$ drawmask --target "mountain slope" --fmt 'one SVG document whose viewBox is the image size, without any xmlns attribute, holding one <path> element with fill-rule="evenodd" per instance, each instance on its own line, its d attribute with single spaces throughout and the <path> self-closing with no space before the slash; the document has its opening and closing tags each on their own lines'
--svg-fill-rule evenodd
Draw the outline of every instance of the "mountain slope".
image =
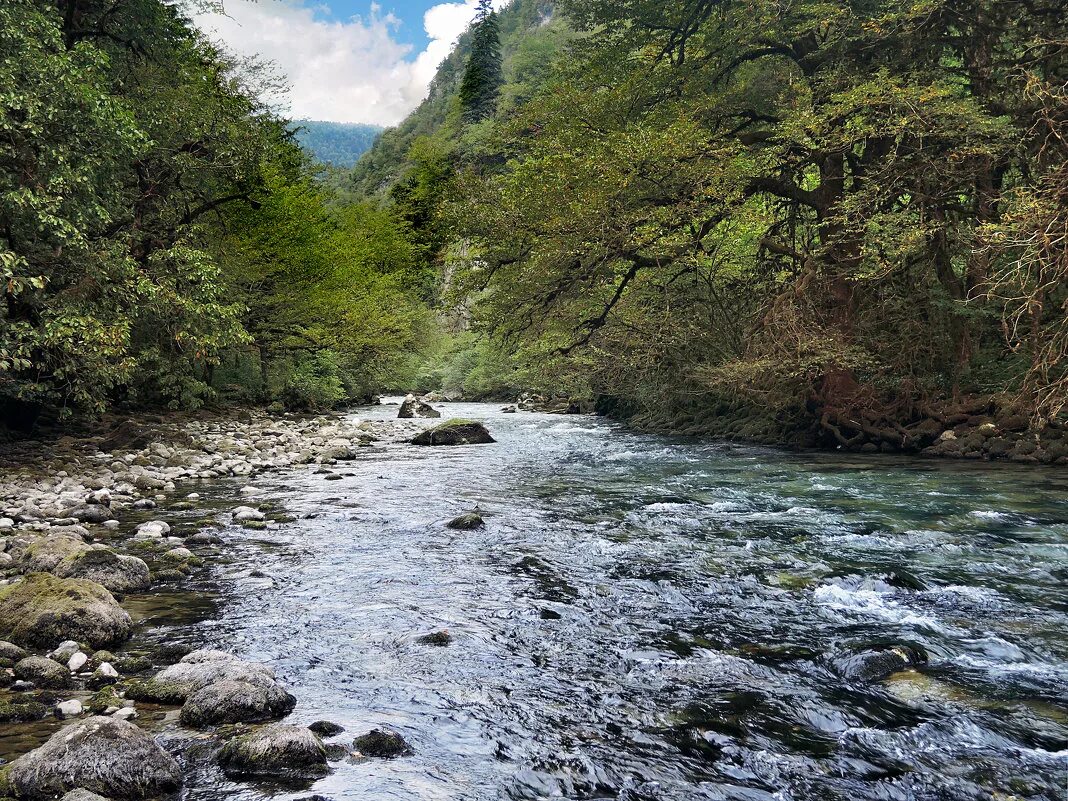
<svg viewBox="0 0 1068 801">
<path fill-rule="evenodd" d="M 402 177 L 410 165 L 407 157 L 411 145 L 420 137 L 441 137 L 453 145 L 461 133 L 458 121 L 458 92 L 471 46 L 471 30 L 461 36 L 452 52 L 441 64 L 431 84 L 427 99 L 397 127 L 386 129 L 353 169 L 352 180 L 357 194 L 367 196 L 383 194 Z M 551 60 L 574 34 L 556 13 L 550 0 L 515 0 L 498 13 L 505 82 L 501 92 L 499 115 L 504 115 L 531 94 L 532 90 L 547 76 Z"/>
<path fill-rule="evenodd" d="M 376 138 L 382 131 L 381 127 L 367 124 L 306 120 L 298 120 L 296 137 L 301 146 L 308 151 L 319 161 L 336 167 L 351 168 L 365 152 L 371 148 Z"/>
</svg>

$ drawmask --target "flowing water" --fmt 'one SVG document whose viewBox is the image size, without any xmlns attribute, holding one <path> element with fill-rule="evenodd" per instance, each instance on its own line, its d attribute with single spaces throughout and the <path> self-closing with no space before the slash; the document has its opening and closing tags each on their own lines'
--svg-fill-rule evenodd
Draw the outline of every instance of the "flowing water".
<svg viewBox="0 0 1068 801">
<path fill-rule="evenodd" d="M 272 664 L 299 700 L 292 723 L 328 719 L 347 727 L 339 743 L 378 725 L 400 731 L 416 751 L 410 758 L 335 762 L 332 775 L 302 790 L 230 784 L 211 770 L 195 773 L 187 798 L 307 798 L 310 792 L 338 801 L 401 799 L 927 799 L 1068 799 L 1068 475 L 1062 470 L 809 454 L 638 435 L 596 418 L 501 413 L 493 406 L 452 404 L 446 414 L 485 420 L 499 443 L 454 449 L 379 445 L 340 467 L 342 481 L 298 469 L 255 480 L 297 520 L 266 532 L 231 530 L 227 561 L 212 568 L 221 596 L 196 623 L 157 621 L 156 636 L 217 646 Z M 928 664 L 873 683 L 844 677 L 835 665 L 845 653 L 890 645 L 921 647 Z M 488 523 L 481 531 L 445 529 L 447 519 L 478 506 Z M 454 639 L 448 648 L 418 644 L 417 637 L 445 627 Z M 395 405 L 356 412 L 363 418 L 393 417 Z M 219 498 L 238 486 L 215 487 Z"/>
</svg>

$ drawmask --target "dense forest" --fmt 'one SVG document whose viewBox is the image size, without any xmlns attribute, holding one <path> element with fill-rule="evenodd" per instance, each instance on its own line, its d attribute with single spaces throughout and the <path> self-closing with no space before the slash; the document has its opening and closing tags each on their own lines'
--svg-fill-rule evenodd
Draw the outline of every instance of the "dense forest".
<svg viewBox="0 0 1068 801">
<path fill-rule="evenodd" d="M 477 398 L 533 391 L 591 405 L 647 427 L 884 449 L 918 447 L 954 420 L 1019 418 L 1034 428 L 1060 425 L 1068 399 L 1068 25 L 1057 0 L 866 0 L 848 3 L 709 0 L 518 0 L 496 14 L 487 3 L 432 82 L 427 100 L 401 126 L 385 131 L 350 173 L 319 180 L 291 125 L 257 101 L 263 75 L 206 43 L 174 7 L 155 0 L 14 0 L 0 9 L 5 94 L 0 161 L 0 250 L 6 300 L 0 320 L 0 400 L 8 415 L 229 401 L 322 409 L 387 389 L 441 389 Z"/>
<path fill-rule="evenodd" d="M 297 142 L 317 160 L 327 165 L 343 168 L 351 168 L 372 145 L 382 130 L 379 126 L 357 123 L 344 123 L 309 120 L 297 120 L 296 135 Z"/>
</svg>

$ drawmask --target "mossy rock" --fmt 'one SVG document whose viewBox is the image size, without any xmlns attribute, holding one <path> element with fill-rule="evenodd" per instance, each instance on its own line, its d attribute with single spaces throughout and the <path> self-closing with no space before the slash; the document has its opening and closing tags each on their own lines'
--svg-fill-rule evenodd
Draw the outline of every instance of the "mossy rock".
<svg viewBox="0 0 1068 801">
<path fill-rule="evenodd" d="M 110 707 L 121 707 L 126 699 L 119 694 L 119 689 L 118 685 L 109 685 L 99 690 L 95 693 L 85 702 L 85 706 L 91 713 L 96 715 L 103 714 L 106 709 Z"/>
<path fill-rule="evenodd" d="M 21 722 L 30 722 L 43 719 L 49 713 L 49 707 L 42 703 L 34 701 L 14 701 L 10 702 L 0 702 L 0 723 Z"/>
<path fill-rule="evenodd" d="M 132 621 L 108 590 L 99 584 L 85 579 L 61 579 L 46 573 L 31 573 L 21 580 L 0 590 L 0 638 L 25 646 L 47 648 L 66 640 L 86 641 L 94 648 L 106 647 L 126 640 L 132 631 Z"/>
<path fill-rule="evenodd" d="M 496 442 L 483 424 L 476 421 L 460 419 L 451 419 L 441 424 L 422 432 L 411 440 L 411 444 L 423 446 L 449 446 L 483 444 L 488 444 Z"/>
<path fill-rule="evenodd" d="M 176 705 L 184 702 L 189 693 L 189 688 L 185 685 L 163 681 L 159 681 L 154 679 L 135 679 L 127 681 L 125 685 L 125 693 L 127 697 L 134 700 Z"/>
</svg>

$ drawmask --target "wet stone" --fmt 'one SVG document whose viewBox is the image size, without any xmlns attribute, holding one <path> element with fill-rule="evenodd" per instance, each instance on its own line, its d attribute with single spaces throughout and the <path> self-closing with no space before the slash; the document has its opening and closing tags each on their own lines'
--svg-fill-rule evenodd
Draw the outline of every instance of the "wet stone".
<svg viewBox="0 0 1068 801">
<path fill-rule="evenodd" d="M 364 756 L 389 759 L 412 755 L 414 752 L 404 738 L 398 733 L 381 729 L 375 729 L 354 739 L 353 747 Z"/>
</svg>

